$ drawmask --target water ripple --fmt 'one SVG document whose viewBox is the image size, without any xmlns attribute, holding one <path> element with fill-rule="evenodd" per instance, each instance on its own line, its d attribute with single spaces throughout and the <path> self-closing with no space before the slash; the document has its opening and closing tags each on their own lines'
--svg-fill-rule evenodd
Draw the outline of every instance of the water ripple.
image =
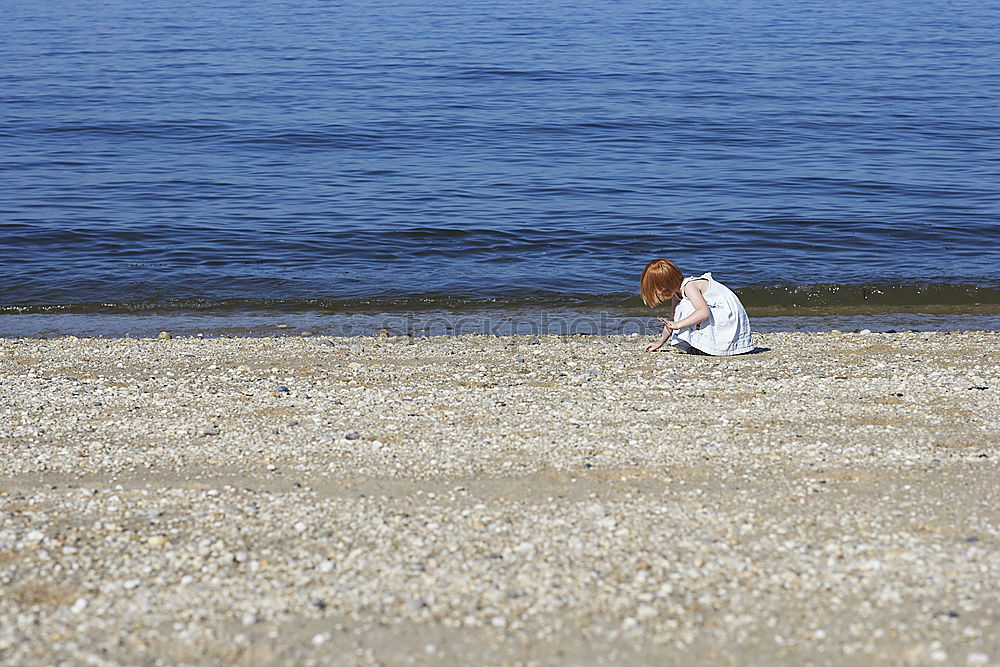
<svg viewBox="0 0 1000 667">
<path fill-rule="evenodd" d="M 945 13 L 934 5 L 783 0 L 766 7 L 701 2 L 600 4 L 452 2 L 421 4 L 265 0 L 250 4 L 151 0 L 136 5 L 15 3 L 5 9 L 0 96 L 8 112 L 0 122 L 0 301 L 5 308 L 90 308 L 94 304 L 136 304 L 135 309 L 187 303 L 336 308 L 375 304 L 501 303 L 566 305 L 561 298 L 613 308 L 634 297 L 638 272 L 651 257 L 669 257 L 689 273 L 711 270 L 760 308 L 863 304 L 889 308 L 931 302 L 992 303 L 1000 280 L 1000 166 L 996 148 L 1000 6 L 956 0 Z"/>
</svg>

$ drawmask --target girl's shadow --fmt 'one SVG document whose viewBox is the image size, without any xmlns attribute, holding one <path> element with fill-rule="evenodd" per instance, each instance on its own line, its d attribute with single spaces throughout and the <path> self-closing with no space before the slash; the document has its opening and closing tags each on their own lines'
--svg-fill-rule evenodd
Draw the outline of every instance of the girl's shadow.
<svg viewBox="0 0 1000 667">
<path fill-rule="evenodd" d="M 736 355 L 729 355 L 732 356 L 746 356 L 769 352 L 771 348 L 757 346 L 753 349 L 744 353 Z M 723 358 L 727 355 L 711 355 L 695 348 L 690 348 L 683 352 L 690 355 L 707 356 L 719 356 Z"/>
</svg>

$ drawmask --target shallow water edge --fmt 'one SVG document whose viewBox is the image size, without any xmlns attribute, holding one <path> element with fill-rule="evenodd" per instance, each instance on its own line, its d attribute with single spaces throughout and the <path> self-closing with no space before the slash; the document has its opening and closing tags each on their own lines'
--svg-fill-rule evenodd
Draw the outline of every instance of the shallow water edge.
<svg viewBox="0 0 1000 667">
<path fill-rule="evenodd" d="M 316 312 L 291 312 L 269 311 L 226 313 L 183 312 L 166 314 L 73 313 L 0 315 L 0 338 L 76 336 L 118 338 L 155 336 L 164 331 L 177 335 L 201 335 L 207 337 L 237 336 L 241 337 L 319 335 L 346 336 L 432 336 L 474 334 L 499 336 L 653 334 L 661 327 L 656 317 L 665 314 L 658 309 L 642 315 L 586 310 L 531 310 L 523 311 L 486 310 L 478 312 L 434 311 L 430 312 L 333 314 Z M 801 331 L 808 332 L 869 330 L 875 332 L 915 331 L 1000 331 L 1000 312 L 949 312 L 947 306 L 920 312 L 868 312 L 864 309 L 815 310 L 799 315 L 760 315 L 750 312 L 753 330 L 759 332 Z"/>
</svg>

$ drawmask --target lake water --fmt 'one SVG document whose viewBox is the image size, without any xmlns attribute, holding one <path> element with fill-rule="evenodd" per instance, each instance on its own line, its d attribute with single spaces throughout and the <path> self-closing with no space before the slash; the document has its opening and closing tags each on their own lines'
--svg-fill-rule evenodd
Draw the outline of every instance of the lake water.
<svg viewBox="0 0 1000 667">
<path fill-rule="evenodd" d="M 707 272 L 736 289 L 761 327 L 1000 328 L 1000 4 L 969 1 L 909 3 L 879 1 L 661 2 L 288 1 L 186 3 L 173 0 L 82 2 L 7 0 L 0 44 L 0 336 L 57 332 L 120 335 L 165 329 L 214 331 L 451 332 L 557 317 L 589 317 L 601 331 L 621 331 L 626 318 L 650 318 L 636 297 L 640 270 L 650 258 L 671 258 L 687 273 Z"/>
</svg>

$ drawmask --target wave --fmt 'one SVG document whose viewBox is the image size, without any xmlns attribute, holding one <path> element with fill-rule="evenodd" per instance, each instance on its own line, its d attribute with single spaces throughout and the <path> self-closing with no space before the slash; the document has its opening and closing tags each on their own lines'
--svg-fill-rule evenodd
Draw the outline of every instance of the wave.
<svg viewBox="0 0 1000 667">
<path fill-rule="evenodd" d="M 49 314 L 92 314 L 151 315 L 188 313 L 211 314 L 274 313 L 310 313 L 338 315 L 415 312 L 419 313 L 442 312 L 526 311 L 605 311 L 627 315 L 652 314 L 636 294 L 622 293 L 577 294 L 537 291 L 482 297 L 430 293 L 382 295 L 362 298 L 268 299 L 237 298 L 214 300 L 190 299 L 132 302 L 97 302 L 54 304 L 0 304 L 0 315 Z M 842 312 L 860 313 L 909 312 L 986 314 L 1000 313 L 1000 287 L 991 285 L 898 283 L 894 284 L 831 284 L 750 286 L 735 290 L 752 316 L 822 315 Z"/>
</svg>

